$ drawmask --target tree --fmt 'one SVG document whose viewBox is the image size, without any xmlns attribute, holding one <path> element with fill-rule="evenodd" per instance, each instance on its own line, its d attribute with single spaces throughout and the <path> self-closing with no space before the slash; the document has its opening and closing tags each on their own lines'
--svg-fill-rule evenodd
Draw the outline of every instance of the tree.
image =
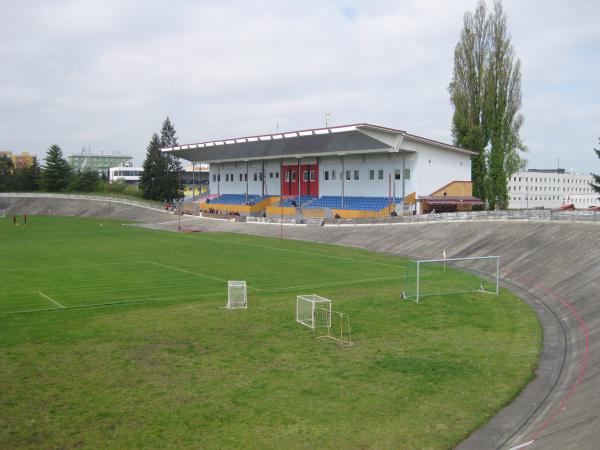
<svg viewBox="0 0 600 450">
<path fill-rule="evenodd" d="M 71 169 L 66 159 L 64 159 L 61 148 L 57 145 L 52 145 L 48 150 L 45 160 L 46 164 L 42 173 L 42 185 L 47 191 L 54 192 L 63 190 L 68 186 Z"/>
<path fill-rule="evenodd" d="M 167 169 L 167 174 L 165 186 L 165 199 L 170 200 L 183 197 L 181 186 L 179 182 L 182 168 L 180 160 L 169 153 L 163 153 L 166 159 Z M 168 116 L 164 121 L 161 130 L 161 137 L 160 139 L 162 148 L 177 146 L 177 140 L 176 131 Z"/>
<path fill-rule="evenodd" d="M 521 155 L 526 149 L 518 135 L 524 119 L 519 112 L 521 105 L 521 88 L 520 61 L 516 59 L 507 29 L 507 20 L 500 0 L 495 1 L 493 10 L 488 14 L 484 0 L 479 0 L 474 13 L 468 12 L 464 15 L 463 29 L 455 51 L 453 79 L 449 85 L 450 99 L 454 108 L 452 131 L 455 145 L 473 150 L 478 154 L 472 157 L 472 178 L 474 195 L 488 202 L 491 209 L 497 205 L 505 208 L 508 202 L 507 185 L 509 177 L 523 167 L 525 162 Z"/>
<path fill-rule="evenodd" d="M 69 190 L 73 191 L 82 192 L 92 192 L 96 190 L 98 181 L 100 178 L 97 172 L 93 170 L 85 170 L 74 175 L 69 186 Z"/>
<path fill-rule="evenodd" d="M 167 171 L 167 161 L 161 151 L 161 142 L 157 133 L 154 133 L 147 147 L 147 151 L 145 160 L 143 164 L 143 172 L 140 180 L 140 184 L 142 188 L 142 194 L 144 198 L 155 200 L 165 200 L 164 193 L 164 187 Z"/>
<path fill-rule="evenodd" d="M 592 173 L 592 176 L 594 180 L 594 182 L 590 183 L 590 185 L 594 191 L 600 194 L 600 175 Z M 594 148 L 594 151 L 598 157 L 599 159 L 600 157 L 600 149 L 598 149 Z M 598 138 L 598 139 L 600 143 L 600 138 Z"/>
<path fill-rule="evenodd" d="M 12 159 L 5 155 L 0 155 L 0 191 L 9 191 L 12 189 L 13 175 L 14 165 Z"/>
</svg>

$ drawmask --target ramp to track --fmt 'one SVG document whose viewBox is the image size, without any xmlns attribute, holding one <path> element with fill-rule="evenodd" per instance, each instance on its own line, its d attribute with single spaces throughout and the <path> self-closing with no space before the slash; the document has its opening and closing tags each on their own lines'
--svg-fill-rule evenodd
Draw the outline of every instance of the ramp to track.
<svg viewBox="0 0 600 450">
<path fill-rule="evenodd" d="M 194 218 L 194 226 L 207 231 L 227 231 L 277 237 L 283 232 L 284 238 L 331 243 L 420 258 L 439 257 L 445 247 L 448 256 L 500 255 L 504 285 L 521 295 L 536 311 L 544 328 L 544 347 L 537 371 L 537 378 L 510 404 L 458 447 L 464 449 L 512 448 L 529 442 L 528 449 L 597 449 L 597 429 L 600 424 L 600 357 L 598 352 L 600 335 L 600 225 L 592 223 L 524 222 L 516 223 L 501 221 L 389 225 L 383 226 L 299 227 L 231 222 Z M 7 213 L 45 214 L 50 207 L 56 215 L 106 216 L 106 207 L 85 199 L 44 198 L 39 196 L 15 197 L 0 194 L 0 209 L 7 209 Z M 172 214 L 123 204 L 113 210 L 114 217 L 141 222 L 152 228 L 176 229 L 177 223 Z"/>
</svg>

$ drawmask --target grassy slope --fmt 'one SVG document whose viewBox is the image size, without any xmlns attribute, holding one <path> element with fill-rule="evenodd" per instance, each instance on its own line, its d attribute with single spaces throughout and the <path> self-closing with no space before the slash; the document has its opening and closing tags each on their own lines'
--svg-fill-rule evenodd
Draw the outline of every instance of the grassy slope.
<svg viewBox="0 0 600 450">
<path fill-rule="evenodd" d="M 0 223 L 0 349 L 0 447 L 89 448 L 194 448 L 248 447 L 253 448 L 450 448 L 512 398 L 533 373 L 542 333 L 532 311 L 506 290 L 498 297 L 474 294 L 429 298 L 420 304 L 401 300 L 404 259 L 348 248 L 228 234 L 175 234 L 137 229 L 104 220 L 33 217 L 28 226 L 13 227 L 7 218 Z M 310 331 L 294 323 L 295 294 L 314 292 L 333 299 L 334 308 L 349 313 L 356 346 L 344 349 L 326 340 L 315 340 Z M 250 285 L 248 311 L 228 311 L 218 308 L 226 302 L 225 279 L 246 279 Z M 68 309 L 24 314 L 10 314 L 25 310 L 58 308 L 38 292 L 55 299 Z M 147 302 L 88 308 L 68 308 L 116 302 Z"/>
</svg>

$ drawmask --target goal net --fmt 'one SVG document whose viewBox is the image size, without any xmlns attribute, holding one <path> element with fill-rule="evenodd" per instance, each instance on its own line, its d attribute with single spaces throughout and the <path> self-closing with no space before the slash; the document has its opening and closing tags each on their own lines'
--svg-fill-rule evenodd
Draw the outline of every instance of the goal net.
<svg viewBox="0 0 600 450">
<path fill-rule="evenodd" d="M 482 257 L 456 258 L 425 260 L 412 260 L 408 262 L 404 287 L 402 297 L 418 302 L 421 298 L 430 296 L 456 294 L 474 292 L 480 292 L 498 294 L 499 290 L 499 256 L 484 256 Z"/>
<path fill-rule="evenodd" d="M 315 329 L 318 327 L 331 327 L 331 300 L 314 294 L 309 294 L 307 295 L 298 295 L 296 303 L 296 321 L 301 324 L 310 328 Z"/>
<path fill-rule="evenodd" d="M 0 209 L 0 217 L 4 218 L 5 216 L 6 218 L 6 210 L 4 209 Z"/>
<path fill-rule="evenodd" d="M 228 300 L 227 304 L 225 308 L 232 309 L 247 308 L 247 287 L 245 281 L 228 281 Z"/>
<path fill-rule="evenodd" d="M 298 295 L 296 305 L 296 321 L 299 323 L 312 329 L 318 338 L 330 338 L 344 345 L 353 345 L 352 341 L 348 314 L 332 310 L 331 304 L 331 300 L 314 294 L 308 295 Z"/>
</svg>

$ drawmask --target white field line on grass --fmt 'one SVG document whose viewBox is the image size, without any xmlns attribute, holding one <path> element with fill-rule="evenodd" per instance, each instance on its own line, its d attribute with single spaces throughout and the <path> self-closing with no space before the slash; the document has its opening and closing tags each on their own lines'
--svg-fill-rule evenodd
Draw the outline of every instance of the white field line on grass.
<svg viewBox="0 0 600 450">
<path fill-rule="evenodd" d="M 367 264 L 391 267 L 401 269 L 405 269 L 407 265 L 401 265 L 365 260 L 357 258 L 348 257 L 337 255 L 330 255 L 322 253 L 298 250 L 255 244 L 245 243 L 233 240 L 231 241 L 226 241 L 218 239 L 211 239 L 204 236 L 176 235 L 187 238 L 191 238 L 213 242 L 216 242 L 225 245 L 236 245 L 264 249 L 268 249 L 285 252 L 307 255 L 313 257 L 318 257 L 331 258 L 341 260 L 346 260 L 363 264 Z M 269 236 L 255 236 L 269 239 Z M 158 232 L 162 230 L 154 230 Z"/>
<path fill-rule="evenodd" d="M 535 441 L 533 440 L 526 442 L 522 444 L 512 447 L 509 449 L 507 450 L 518 450 L 526 447 L 530 445 Z"/>
<path fill-rule="evenodd" d="M 226 283 L 229 281 L 227 280 L 213 276 L 197 272 L 193 272 L 188 270 L 172 266 L 167 265 L 153 261 L 147 261 L 148 263 L 163 267 L 169 269 L 178 271 L 184 273 L 211 279 Z M 253 286 L 248 286 L 249 289 L 253 289 L 258 291 L 262 290 Z"/>
<path fill-rule="evenodd" d="M 174 220 L 162 222 L 154 223 L 150 224 L 153 225 L 163 225 L 167 224 L 178 223 L 187 221 L 191 221 L 201 219 L 199 218 L 186 218 L 188 219 Z"/>
<path fill-rule="evenodd" d="M 116 265 L 126 265 L 144 262 L 145 261 L 133 261 L 116 262 L 106 263 L 89 264 L 81 265 L 82 264 L 74 265 L 54 266 L 36 267 L 9 268 L 0 269 L 0 272 L 7 271 L 17 271 L 40 270 L 59 269 L 76 268 L 80 268 L 87 269 L 91 267 L 101 266 Z"/>
<path fill-rule="evenodd" d="M 283 292 L 291 290 L 301 289 L 305 289 L 317 287 L 338 286 L 350 285 L 364 283 L 374 282 L 378 281 L 397 280 L 400 278 L 395 276 L 393 277 L 383 277 L 375 278 L 361 279 L 349 281 L 332 282 L 313 284 L 307 284 L 303 285 L 286 287 L 282 288 L 261 289 L 262 292 L 270 293 L 277 292 Z"/>
<path fill-rule="evenodd" d="M 7 312 L 3 313 L 5 315 L 11 315 L 41 312 L 54 312 L 63 310 L 86 309 L 115 306 L 146 303 L 186 299 L 193 299 L 215 295 L 226 295 L 226 292 L 221 291 L 219 292 L 208 293 L 204 294 L 191 296 L 190 295 L 180 296 L 163 297 L 146 299 L 139 299 L 127 300 L 119 302 L 114 302 L 100 303 L 85 305 L 78 305 L 65 307 L 61 307 L 61 309 L 54 308 L 48 309 L 50 308 L 24 310 Z"/>
<path fill-rule="evenodd" d="M 62 305 L 52 298 L 40 291 L 38 291 L 38 294 L 50 301 L 59 307 L 63 309 L 65 309 L 65 306 Z"/>
</svg>

